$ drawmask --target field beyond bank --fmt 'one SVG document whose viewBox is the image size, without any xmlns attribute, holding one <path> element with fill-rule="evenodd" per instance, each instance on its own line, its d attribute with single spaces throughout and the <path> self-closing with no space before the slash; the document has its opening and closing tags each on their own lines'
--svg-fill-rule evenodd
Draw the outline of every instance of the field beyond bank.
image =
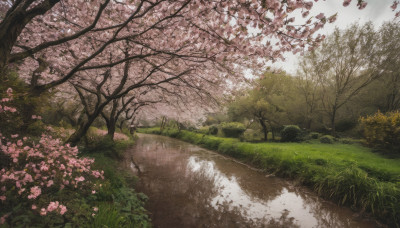
<svg viewBox="0 0 400 228">
<path fill-rule="evenodd" d="M 201 134 L 183 130 L 167 129 L 161 132 L 158 128 L 138 129 L 142 133 L 159 134 L 175 138 L 201 146 L 235 158 L 252 166 L 274 174 L 278 176 L 292 178 L 311 188 L 320 195 L 341 205 L 345 205 L 357 210 L 371 215 L 392 227 L 400 227 L 400 159 L 390 159 L 374 153 L 370 149 L 357 144 L 324 144 L 314 141 L 307 143 L 246 143 L 233 138 L 224 138 Z"/>
</svg>

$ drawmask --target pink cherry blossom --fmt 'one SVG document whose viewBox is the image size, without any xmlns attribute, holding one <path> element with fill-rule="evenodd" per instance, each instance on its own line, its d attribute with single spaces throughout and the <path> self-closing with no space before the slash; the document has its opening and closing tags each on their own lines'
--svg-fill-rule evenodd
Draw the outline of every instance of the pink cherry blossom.
<svg viewBox="0 0 400 228">
<path fill-rule="evenodd" d="M 46 209 L 45 208 L 41 208 L 40 213 L 41 216 L 45 216 L 47 213 Z"/>
<path fill-rule="evenodd" d="M 37 186 L 33 186 L 35 187 L 31 187 L 30 192 L 31 190 L 31 193 L 28 197 L 28 199 L 34 199 L 38 197 L 41 193 L 41 188 Z"/>
<path fill-rule="evenodd" d="M 344 6 L 346 7 L 347 6 L 351 3 L 351 0 L 344 0 L 343 5 Z"/>
<path fill-rule="evenodd" d="M 60 207 L 60 213 L 61 215 L 65 214 L 66 211 L 67 213 L 67 209 L 66 206 L 62 205 L 58 206 Z"/>
</svg>

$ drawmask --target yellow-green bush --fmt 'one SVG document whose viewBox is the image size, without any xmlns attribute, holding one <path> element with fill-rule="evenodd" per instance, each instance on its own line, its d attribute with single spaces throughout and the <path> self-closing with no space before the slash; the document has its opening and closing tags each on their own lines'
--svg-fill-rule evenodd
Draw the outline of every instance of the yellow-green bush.
<svg viewBox="0 0 400 228">
<path fill-rule="evenodd" d="M 384 114 L 378 111 L 377 113 L 371 116 L 363 117 L 360 120 L 363 127 L 363 133 L 368 145 L 376 147 L 382 147 L 390 149 L 396 149 L 399 153 L 400 143 L 400 114 L 398 111 L 394 112 L 389 112 Z"/>
</svg>

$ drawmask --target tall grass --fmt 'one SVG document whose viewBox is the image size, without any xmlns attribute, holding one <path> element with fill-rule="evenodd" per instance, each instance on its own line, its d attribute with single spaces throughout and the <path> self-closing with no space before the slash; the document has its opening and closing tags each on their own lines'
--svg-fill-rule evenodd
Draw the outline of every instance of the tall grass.
<svg viewBox="0 0 400 228">
<path fill-rule="evenodd" d="M 102 184 L 102 188 L 95 194 L 98 207 L 98 212 L 93 210 L 92 213 L 94 214 L 92 224 L 88 227 L 107 227 L 112 228 L 127 227 L 151 227 L 151 221 L 144 207 L 147 198 L 144 194 L 135 192 L 134 187 L 134 182 L 136 182 L 136 178 L 121 168 L 118 159 L 120 159 L 125 150 L 135 142 L 132 140 L 128 140 L 112 142 L 105 137 L 103 140 L 97 140 L 91 148 L 85 150 L 86 154 L 85 155 L 95 158 L 94 168 L 100 169 L 104 171 L 105 180 Z"/>
<path fill-rule="evenodd" d="M 186 131 L 180 131 L 173 129 L 168 129 L 161 132 L 155 128 L 139 130 L 144 133 L 160 134 L 180 139 L 235 158 L 253 166 L 275 174 L 279 176 L 293 178 L 314 189 L 319 195 L 332 200 L 342 205 L 346 205 L 364 212 L 369 213 L 392 227 L 400 227 L 400 159 L 389 159 L 374 153 L 369 149 L 356 144 L 322 144 L 316 141 L 309 143 L 243 143 L 236 139 L 218 137 Z"/>
</svg>

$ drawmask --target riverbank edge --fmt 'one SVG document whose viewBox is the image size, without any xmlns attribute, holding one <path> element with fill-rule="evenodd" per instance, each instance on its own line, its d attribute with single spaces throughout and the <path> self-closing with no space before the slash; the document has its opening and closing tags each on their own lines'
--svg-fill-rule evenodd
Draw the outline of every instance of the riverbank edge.
<svg viewBox="0 0 400 228">
<path fill-rule="evenodd" d="M 109 186 L 105 186 L 111 194 L 112 198 L 105 200 L 106 206 L 106 211 L 101 211 L 101 205 L 99 208 L 99 215 L 95 217 L 91 227 L 97 227 L 97 225 L 111 225 L 110 227 L 139 227 L 151 227 L 151 221 L 144 206 L 147 200 L 147 196 L 142 193 L 136 192 L 134 185 L 138 177 L 134 176 L 131 172 L 122 168 L 123 158 L 127 150 L 135 144 L 135 138 L 130 136 L 128 140 L 118 140 L 110 144 L 106 138 L 98 143 L 93 149 L 82 147 L 82 155 L 96 159 L 93 166 L 104 171 L 105 182 L 106 181 L 110 182 Z M 124 202 L 118 202 L 120 197 L 125 198 Z M 128 223 L 122 224 L 120 223 L 124 220 L 129 222 Z M 112 216 L 116 217 L 114 222 Z M 103 224 L 105 223 L 112 223 L 110 224 Z"/>
<path fill-rule="evenodd" d="M 290 160 L 279 156 L 279 153 L 269 150 L 259 151 L 251 147 L 251 143 L 240 142 L 235 139 L 221 138 L 183 130 L 179 131 L 174 129 L 169 129 L 161 131 L 157 128 L 138 129 L 139 133 L 155 134 L 167 136 L 198 145 L 204 148 L 232 157 L 253 167 L 275 175 L 280 177 L 287 178 L 298 181 L 301 184 L 311 188 L 315 192 L 322 197 L 332 201 L 340 205 L 347 206 L 361 213 L 375 218 L 381 222 L 391 227 L 400 227 L 400 190 L 395 184 L 388 182 L 383 182 L 369 176 L 358 167 L 351 165 L 343 169 L 337 169 L 332 173 L 332 166 L 328 169 L 327 164 L 312 160 L 308 161 L 300 160 Z"/>
</svg>

